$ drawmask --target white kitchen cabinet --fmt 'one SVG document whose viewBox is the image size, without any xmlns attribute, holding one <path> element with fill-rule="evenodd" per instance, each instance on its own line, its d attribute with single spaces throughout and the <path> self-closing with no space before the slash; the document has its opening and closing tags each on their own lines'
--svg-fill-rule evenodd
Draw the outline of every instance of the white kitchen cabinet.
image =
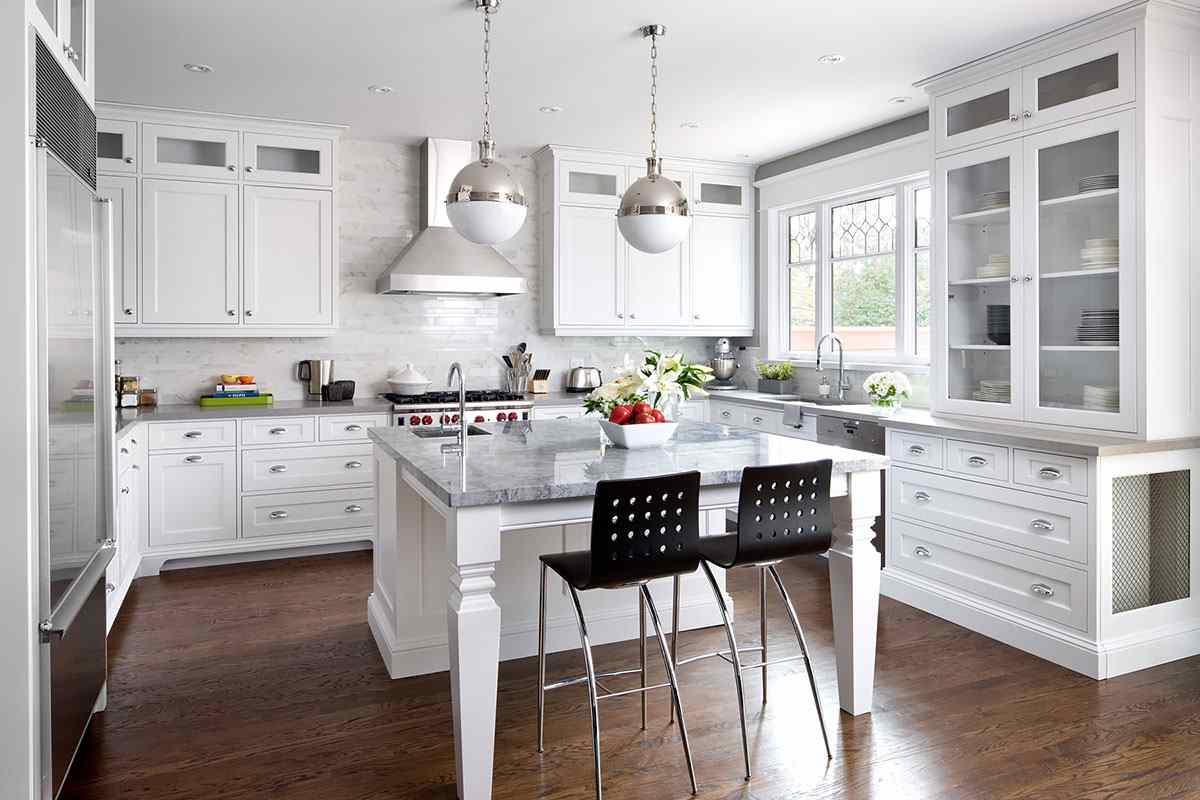
<svg viewBox="0 0 1200 800">
<path fill-rule="evenodd" d="M 718 332 L 724 330 L 748 330 L 753 328 L 753 262 L 750 241 L 751 226 L 743 218 L 701 215 L 694 215 L 692 223 L 691 297 L 692 326 L 697 329 Z"/>
<path fill-rule="evenodd" d="M 247 326 L 333 325 L 333 313 L 335 267 L 333 257 L 332 192 L 319 190 L 256 186 L 245 186 L 243 190 L 243 225 L 242 297 L 244 321 Z"/>
<path fill-rule="evenodd" d="M 152 549 L 205 542 L 231 541 L 237 538 L 237 454 L 233 449 L 190 453 L 154 453 L 149 456 L 149 543 Z"/>
<path fill-rule="evenodd" d="M 323 443 L 330 442 L 368 441 L 369 437 L 368 431 L 375 427 L 388 427 L 390 417 L 386 414 L 369 414 L 367 415 L 326 415 L 317 418 L 317 426 L 318 440 Z"/>
<path fill-rule="evenodd" d="M 137 121 L 97 119 L 97 169 L 103 173 L 125 173 L 136 174 L 139 168 L 137 163 L 138 131 Z"/>
<path fill-rule="evenodd" d="M 749 178 L 695 172 L 692 178 L 690 200 L 691 213 L 709 215 L 718 214 L 742 217 L 750 216 L 753 211 L 753 189 Z"/>
<path fill-rule="evenodd" d="M 274 491 L 293 489 L 319 489 L 373 483 L 374 477 L 373 447 L 370 443 L 253 450 L 244 450 L 241 457 L 243 492 Z"/>
<path fill-rule="evenodd" d="M 142 255 L 140 320 L 149 323 L 235 325 L 239 323 L 239 191 L 237 185 L 175 180 L 144 180 L 142 184 L 141 213 Z"/>
<path fill-rule="evenodd" d="M 36 0 L 26 4 L 28 9 L 28 19 L 51 54 L 59 63 L 68 77 L 90 105 L 94 104 L 94 57 L 93 52 L 95 20 L 94 0 Z"/>
<path fill-rule="evenodd" d="M 287 444 L 308 444 L 316 441 L 316 421 L 314 417 L 283 418 L 269 417 L 251 419 L 240 420 L 239 442 L 243 448 Z"/>
<path fill-rule="evenodd" d="M 960 89 L 937 95 L 933 100 L 932 110 L 936 152 L 941 152 L 980 143 L 1020 131 L 1021 116 L 1021 84 L 1019 72 L 1010 72 L 990 77 Z"/>
<path fill-rule="evenodd" d="M 333 140 L 252 132 L 242 132 L 242 158 L 245 180 L 257 183 L 282 184 L 293 184 L 322 187 L 333 187 Z"/>
<path fill-rule="evenodd" d="M 622 161 L 607 163 L 592 163 L 576 161 L 565 161 L 561 163 L 559 195 L 561 202 L 566 204 L 594 206 L 616 210 L 627 186 L 628 165 Z"/>
<path fill-rule="evenodd" d="M 113 290 L 114 323 L 119 326 L 137 323 L 139 306 L 138 289 L 138 220 L 140 215 L 137 200 L 137 178 L 130 176 L 118 176 L 102 175 L 98 179 L 97 194 L 110 201 L 112 221 L 112 252 L 113 262 L 111 278 Z"/>
<path fill-rule="evenodd" d="M 535 405 L 531 412 L 531 419 L 536 420 L 567 419 L 573 419 L 585 416 L 585 412 L 581 399 L 579 403 L 570 405 L 558 406 Z"/>
<path fill-rule="evenodd" d="M 561 209 L 559 219 L 559 245 L 562 251 L 571 255 L 563 260 L 556 291 L 560 292 L 558 299 L 558 327 L 568 330 L 574 327 L 589 329 L 601 328 L 619 330 L 625 326 L 624 295 L 628 248 L 618 232 L 616 217 L 610 208 L 584 206 L 566 206 Z"/>
<path fill-rule="evenodd" d="M 235 130 L 154 123 L 142 123 L 141 130 L 142 173 L 146 175 L 234 181 L 239 178 L 239 133 Z"/>
<path fill-rule="evenodd" d="M 632 328 L 640 325 L 683 327 L 688 325 L 688 288 L 690 253 L 689 243 L 686 239 L 676 247 L 664 253 L 650 254 L 628 247 L 628 265 L 625 286 L 626 324 Z"/>
</svg>

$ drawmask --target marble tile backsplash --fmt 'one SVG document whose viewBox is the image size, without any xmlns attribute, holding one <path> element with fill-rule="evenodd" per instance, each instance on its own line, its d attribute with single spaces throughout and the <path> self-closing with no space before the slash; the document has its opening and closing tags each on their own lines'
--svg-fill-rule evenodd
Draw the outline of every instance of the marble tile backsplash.
<svg viewBox="0 0 1200 800">
<path fill-rule="evenodd" d="M 386 142 L 347 140 L 340 144 L 338 211 L 340 255 L 339 331 L 328 338 L 218 339 L 117 339 L 121 373 L 141 376 L 144 386 L 158 387 L 160 403 L 194 402 L 224 372 L 250 373 L 280 400 L 302 398 L 303 387 L 295 378 L 295 363 L 306 358 L 335 358 L 335 378 L 356 380 L 358 397 L 387 391 L 386 376 L 410 361 L 431 380 L 433 389 L 443 387 L 450 362 L 461 361 L 471 387 L 499 387 L 504 367 L 499 356 L 522 340 L 534 354 L 534 366 L 551 369 L 551 388 L 559 388 L 573 360 L 600 367 L 606 373 L 629 356 L 636 359 L 644 348 L 680 350 L 696 361 L 709 357 L 712 340 L 689 338 L 568 338 L 545 336 L 538 332 L 541 282 L 539 265 L 540 217 L 533 159 L 507 159 L 525 188 L 530 204 L 528 219 L 520 234 L 498 248 L 528 280 L 528 294 L 500 299 L 389 296 L 375 295 L 374 282 L 418 230 L 420 197 L 418 148 Z"/>
</svg>

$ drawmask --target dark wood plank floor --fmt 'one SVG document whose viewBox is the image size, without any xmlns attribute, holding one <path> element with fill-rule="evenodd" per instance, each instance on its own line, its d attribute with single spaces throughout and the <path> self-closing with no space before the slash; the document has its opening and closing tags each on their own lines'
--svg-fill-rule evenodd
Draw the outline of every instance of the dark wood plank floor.
<svg viewBox="0 0 1200 800">
<path fill-rule="evenodd" d="M 321 800 L 456 797 L 448 681 L 445 674 L 391 682 L 387 677 L 365 622 L 365 599 L 371 583 L 369 553 L 165 573 L 136 583 L 110 641 L 109 709 L 95 720 L 62 797 L 84 799 Z M 748 679 L 756 776 L 748 785 L 741 778 L 739 737 L 728 665 L 712 659 L 684 669 L 684 698 L 703 799 L 872 798 L 879 800 L 1200 798 L 1200 659 L 1189 659 L 1100 684 L 885 598 L 881 605 L 875 712 L 857 719 L 838 713 L 826 565 L 820 559 L 798 559 L 784 573 L 805 624 L 831 727 L 835 758 L 827 764 L 801 663 L 774 668 L 768 706 L 759 705 L 757 676 Z M 507 799 L 592 797 L 590 727 L 583 687 L 549 694 L 546 754 L 535 753 L 534 658 L 501 665 L 495 796 Z M 667 697 L 652 696 L 650 729 L 639 731 L 637 698 L 607 701 L 602 710 L 606 797 L 663 800 L 690 796 L 676 729 L 667 724 Z M 754 639 L 756 576 L 744 572 L 731 580 L 743 639 Z M 684 634 L 680 655 L 723 646 L 718 630 Z M 633 643 L 600 648 L 601 666 L 636 663 Z M 776 653 L 792 647 L 785 618 L 775 604 L 771 642 Z M 578 654 L 560 654 L 550 664 L 558 675 L 578 670 Z"/>
</svg>

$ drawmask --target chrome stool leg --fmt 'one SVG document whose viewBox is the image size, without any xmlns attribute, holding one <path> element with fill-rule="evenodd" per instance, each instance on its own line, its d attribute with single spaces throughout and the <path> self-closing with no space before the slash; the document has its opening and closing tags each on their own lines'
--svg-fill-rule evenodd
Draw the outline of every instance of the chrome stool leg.
<svg viewBox="0 0 1200 800">
<path fill-rule="evenodd" d="M 710 567 L 706 561 L 702 561 L 701 566 L 709 582 L 721 613 L 729 646 L 730 660 L 733 668 L 739 711 L 745 772 L 745 779 L 750 780 L 752 776 L 750 761 L 742 675 L 742 667 L 732 624 L 724 595 L 717 583 Z"/>
<path fill-rule="evenodd" d="M 767 697 L 768 671 L 767 667 L 768 653 L 767 606 L 767 579 L 765 567 L 759 567 L 760 620 L 761 662 L 761 692 L 763 705 L 767 704 Z"/>
<path fill-rule="evenodd" d="M 673 579 L 672 624 L 672 633 L 670 651 L 672 666 L 678 666 L 678 640 L 680 620 L 680 610 L 681 578 L 677 574 Z M 670 709 L 670 723 L 674 724 L 674 704 Z"/>
<path fill-rule="evenodd" d="M 538 643 L 538 662 L 537 749 L 539 753 L 544 753 L 544 723 L 546 672 L 545 633 L 546 619 L 546 590 L 547 568 L 546 563 L 540 562 L 539 604 Z"/>
<path fill-rule="evenodd" d="M 688 738 L 675 670 L 670 657 L 663 630 L 654 601 L 646 584 L 642 584 L 640 590 L 647 605 L 671 688 L 674 707 L 679 719 L 679 728 L 692 788 L 692 795 L 697 794 L 698 790 L 694 769 L 692 755 Z"/>
<path fill-rule="evenodd" d="M 568 584 L 575 609 L 582 646 L 587 676 L 586 682 L 588 689 L 592 723 L 596 800 L 602 800 L 601 763 L 598 693 L 596 682 L 596 676 L 590 643 L 578 593 L 573 587 Z"/>
<path fill-rule="evenodd" d="M 791 623 L 798 639 L 807 671 L 827 753 L 828 758 L 832 759 L 832 754 L 822 710 L 821 702 L 817 687 L 805 638 L 789 595 L 774 565 L 769 565 L 768 569 L 782 598 Z"/>
<path fill-rule="evenodd" d="M 640 668 L 640 688 L 646 689 L 647 665 L 646 632 L 646 609 L 644 597 L 639 590 L 639 646 Z M 643 690 L 640 694 L 641 727 L 644 731 L 647 726 L 647 694 Z"/>
</svg>

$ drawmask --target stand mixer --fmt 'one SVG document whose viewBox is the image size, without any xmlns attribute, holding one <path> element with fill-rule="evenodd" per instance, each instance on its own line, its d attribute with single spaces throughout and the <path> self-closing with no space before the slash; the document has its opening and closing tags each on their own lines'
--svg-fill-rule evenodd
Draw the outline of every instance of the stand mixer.
<svg viewBox="0 0 1200 800">
<path fill-rule="evenodd" d="M 739 365 L 732 353 L 732 347 L 728 338 L 719 338 L 716 342 L 714 348 L 714 355 L 709 364 L 713 370 L 714 380 L 705 385 L 705 390 L 712 391 L 732 390 L 738 388 L 733 379 Z"/>
</svg>

